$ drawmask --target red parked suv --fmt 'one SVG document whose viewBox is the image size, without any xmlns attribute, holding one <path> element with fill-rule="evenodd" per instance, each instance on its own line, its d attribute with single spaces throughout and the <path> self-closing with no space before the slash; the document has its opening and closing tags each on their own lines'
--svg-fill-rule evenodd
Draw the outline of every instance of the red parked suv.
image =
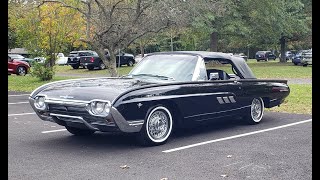
<svg viewBox="0 0 320 180">
<path fill-rule="evenodd" d="M 8 75 L 12 74 L 23 75 L 23 76 L 27 74 L 29 71 L 30 67 L 28 63 L 23 61 L 12 59 L 8 56 Z"/>
</svg>

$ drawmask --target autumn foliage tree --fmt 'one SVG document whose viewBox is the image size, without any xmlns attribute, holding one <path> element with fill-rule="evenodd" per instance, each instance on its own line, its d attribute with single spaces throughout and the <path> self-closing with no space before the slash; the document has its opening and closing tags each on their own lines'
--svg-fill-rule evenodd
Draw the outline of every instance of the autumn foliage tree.
<svg viewBox="0 0 320 180">
<path fill-rule="evenodd" d="M 78 39 L 85 35 L 85 22 L 83 19 L 81 14 L 76 10 L 60 6 L 55 3 L 49 3 L 43 4 L 35 1 L 32 3 L 16 3 L 9 4 L 9 27 L 15 30 L 16 38 L 19 43 L 34 55 L 47 57 L 46 63 L 44 64 L 45 68 L 41 70 L 43 75 L 48 77 L 43 78 L 47 80 L 52 78 L 53 66 L 55 65 L 56 53 L 60 52 L 66 49 L 68 44 L 72 44 L 75 46 L 85 44 Z M 39 76 L 41 76 L 40 72 Z"/>
</svg>

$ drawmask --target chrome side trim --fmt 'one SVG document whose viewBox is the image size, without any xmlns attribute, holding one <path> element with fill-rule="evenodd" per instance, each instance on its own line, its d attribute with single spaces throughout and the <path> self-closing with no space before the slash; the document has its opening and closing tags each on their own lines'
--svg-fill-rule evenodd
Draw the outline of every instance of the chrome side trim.
<svg viewBox="0 0 320 180">
<path fill-rule="evenodd" d="M 196 117 L 200 116 L 213 114 L 217 114 L 221 113 L 226 112 L 237 110 L 250 107 L 252 105 L 247 105 L 249 106 L 244 106 L 242 107 L 229 110 L 221 111 L 210 113 L 206 113 L 194 115 L 183 117 L 186 118 Z"/>
<path fill-rule="evenodd" d="M 193 97 L 205 96 L 218 95 L 222 95 L 220 96 L 227 95 L 233 95 L 233 93 L 227 92 L 219 92 L 215 93 L 202 93 L 192 94 L 174 95 L 163 95 L 148 97 L 137 98 L 130 100 L 124 101 L 127 103 L 137 103 L 142 102 L 155 100 L 168 99 L 180 98 Z"/>
<path fill-rule="evenodd" d="M 83 119 L 82 117 L 78 116 L 74 116 L 59 114 L 51 113 L 48 115 L 56 117 L 59 119 L 59 117 L 69 118 L 73 119 L 77 119 L 79 120 L 86 125 L 89 129 L 97 131 L 98 131 L 100 130 L 94 127 Z"/>
<path fill-rule="evenodd" d="M 119 112 L 115 107 L 111 107 L 110 113 L 116 124 L 119 128 L 121 131 L 129 133 L 132 132 L 139 132 L 141 130 L 144 120 L 135 121 L 131 121 L 131 124 L 127 121 L 125 119 Z"/>
<path fill-rule="evenodd" d="M 229 97 L 223 97 L 223 99 L 226 103 L 230 103 L 230 102 L 228 98 Z"/>
<path fill-rule="evenodd" d="M 236 102 L 234 98 L 234 96 L 229 96 L 230 101 L 233 103 L 235 103 Z"/>
<path fill-rule="evenodd" d="M 137 121 L 126 121 L 128 122 L 130 126 L 143 125 L 144 124 L 144 120 L 139 120 Z"/>
<path fill-rule="evenodd" d="M 223 102 L 222 97 L 217 97 L 217 99 L 219 103 L 220 104 L 224 104 L 224 100 Z"/>
</svg>

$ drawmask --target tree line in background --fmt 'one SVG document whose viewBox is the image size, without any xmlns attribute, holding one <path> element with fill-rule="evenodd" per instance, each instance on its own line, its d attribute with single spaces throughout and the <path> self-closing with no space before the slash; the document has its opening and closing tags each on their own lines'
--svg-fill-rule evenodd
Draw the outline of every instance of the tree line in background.
<svg viewBox="0 0 320 180">
<path fill-rule="evenodd" d="M 246 53 L 250 50 L 275 50 L 284 56 L 285 49 L 307 49 L 312 47 L 312 0 L 199 0 L 195 1 L 191 0 L 8 0 L 8 48 L 23 47 L 37 56 L 45 56 L 49 58 L 45 66 L 51 71 L 55 61 L 54 53 L 61 52 L 67 53 L 72 50 L 89 49 L 95 50 L 107 66 L 109 73 L 113 76 L 117 76 L 115 60 L 117 49 L 124 49 L 135 54 L 141 54 L 158 51 L 185 50 L 205 50 L 224 52 L 242 52 Z M 107 49 L 111 58 L 107 60 L 104 55 Z"/>
</svg>

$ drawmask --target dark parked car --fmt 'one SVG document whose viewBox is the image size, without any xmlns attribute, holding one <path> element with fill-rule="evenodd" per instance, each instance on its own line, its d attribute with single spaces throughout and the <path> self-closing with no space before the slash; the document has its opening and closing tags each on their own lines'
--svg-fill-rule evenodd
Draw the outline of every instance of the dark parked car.
<svg viewBox="0 0 320 180">
<path fill-rule="evenodd" d="M 106 67 L 106 66 L 96 52 L 93 52 L 92 55 L 88 56 L 82 56 L 80 59 L 80 66 L 84 66 L 85 67 L 89 70 L 92 70 L 96 68 L 103 69 L 107 68 Z M 120 58 L 120 64 L 119 61 L 119 55 L 116 55 L 116 65 L 118 66 L 125 65 L 129 66 L 133 66 L 135 62 L 134 57 L 132 54 L 123 53 L 122 51 Z M 105 53 L 107 59 L 111 58 L 110 57 L 107 52 L 106 55 Z"/>
<path fill-rule="evenodd" d="M 270 51 L 258 51 L 257 53 L 256 51 L 255 58 L 258 62 L 259 61 L 262 60 L 267 61 L 271 59 L 275 60 L 276 59 L 276 55 L 274 54 Z"/>
<path fill-rule="evenodd" d="M 287 84 L 287 80 L 268 80 L 256 78 L 243 58 L 228 55 L 224 53 L 193 51 L 183 52 L 164 52 L 148 54 L 141 62 L 134 67 L 128 75 L 116 78 L 112 77 L 88 78 L 58 81 L 46 84 L 38 88 L 31 93 L 29 98 L 30 104 L 38 116 L 45 121 L 50 121 L 66 127 L 69 132 L 76 135 L 88 135 L 98 131 L 106 132 L 119 131 L 133 134 L 144 145 L 159 145 L 165 143 L 171 135 L 174 128 L 192 125 L 197 122 L 210 121 L 231 116 L 241 117 L 250 124 L 257 124 L 262 120 L 265 108 L 270 108 L 280 105 L 289 94 L 290 90 Z M 211 63 L 210 69 L 206 69 L 206 63 Z"/>
<path fill-rule="evenodd" d="M 302 50 L 300 51 L 299 51 L 294 55 L 292 59 L 292 63 L 295 65 L 297 65 L 301 64 L 302 54 L 302 53 L 310 51 L 308 50 Z"/>
<path fill-rule="evenodd" d="M 86 50 L 84 51 L 74 51 L 70 52 L 68 56 L 67 65 L 73 66 L 71 67 L 74 69 L 78 69 L 80 66 L 80 57 L 85 56 L 93 56 L 95 52 L 90 50 Z M 82 66 L 83 68 L 85 67 L 83 66 Z"/>
<path fill-rule="evenodd" d="M 123 65 L 132 66 L 136 63 L 135 62 L 134 55 L 132 54 L 122 52 L 121 51 L 119 55 L 119 53 L 115 53 L 117 54 L 116 57 L 116 63 L 118 67 Z M 107 59 L 108 58 L 110 58 L 109 55 L 108 51 L 106 54 Z M 119 62 L 120 59 L 120 63 Z M 119 57 L 120 55 L 120 58 Z"/>
<path fill-rule="evenodd" d="M 9 56 L 8 57 L 8 75 L 14 74 L 19 75 L 23 75 L 23 76 L 27 74 L 29 71 L 30 67 L 28 63 L 24 61 L 13 59 Z"/>
</svg>

